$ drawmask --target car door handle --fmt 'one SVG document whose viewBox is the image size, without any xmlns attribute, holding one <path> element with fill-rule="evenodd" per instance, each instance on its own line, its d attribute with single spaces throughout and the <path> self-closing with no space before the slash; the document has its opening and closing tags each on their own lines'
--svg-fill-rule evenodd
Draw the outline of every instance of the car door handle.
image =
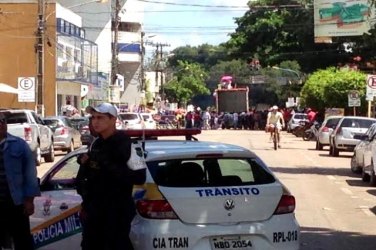
<svg viewBox="0 0 376 250">
<path fill-rule="evenodd" d="M 68 205 L 64 202 L 62 203 L 61 204 L 59 208 L 61 209 L 59 210 L 64 210 L 68 209 Z"/>
</svg>

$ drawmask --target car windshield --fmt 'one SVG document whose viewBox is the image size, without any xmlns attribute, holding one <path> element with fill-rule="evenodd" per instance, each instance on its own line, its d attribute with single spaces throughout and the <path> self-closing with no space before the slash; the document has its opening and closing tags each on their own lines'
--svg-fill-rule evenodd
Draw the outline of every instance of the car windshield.
<svg viewBox="0 0 376 250">
<path fill-rule="evenodd" d="M 25 113 L 10 113 L 9 115 L 8 113 L 7 120 L 7 124 L 12 124 L 23 123 L 27 123 L 27 118 Z"/>
<path fill-rule="evenodd" d="M 307 115 L 303 114 L 295 114 L 294 119 L 306 119 L 307 117 Z"/>
<path fill-rule="evenodd" d="M 55 129 L 61 126 L 61 124 L 59 120 L 55 119 L 44 119 L 44 123 L 49 127 L 52 129 Z"/>
<path fill-rule="evenodd" d="M 137 114 L 119 114 L 119 116 L 120 116 L 122 120 L 133 120 L 138 119 L 138 118 Z"/>
<path fill-rule="evenodd" d="M 168 187 L 172 187 L 217 186 L 226 186 L 251 185 L 273 183 L 275 180 L 271 174 L 265 170 L 262 163 L 256 159 L 249 159 L 227 158 L 225 159 L 197 159 L 175 160 L 148 162 L 147 164 L 151 174 L 156 184 Z"/>
<path fill-rule="evenodd" d="M 368 128 L 376 121 L 372 120 L 363 119 L 359 119 L 353 118 L 355 119 L 344 119 L 341 125 L 341 127 L 345 127 L 362 128 Z"/>
</svg>

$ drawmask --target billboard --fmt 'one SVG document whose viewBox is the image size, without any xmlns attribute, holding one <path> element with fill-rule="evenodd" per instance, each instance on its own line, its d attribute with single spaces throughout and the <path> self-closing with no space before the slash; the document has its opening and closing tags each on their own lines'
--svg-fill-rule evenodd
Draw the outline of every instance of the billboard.
<svg viewBox="0 0 376 250">
<path fill-rule="evenodd" d="M 370 5 L 367 0 L 314 0 L 314 29 L 315 37 L 325 37 L 348 36 L 359 36 L 367 32 L 374 23 L 374 10 Z"/>
</svg>

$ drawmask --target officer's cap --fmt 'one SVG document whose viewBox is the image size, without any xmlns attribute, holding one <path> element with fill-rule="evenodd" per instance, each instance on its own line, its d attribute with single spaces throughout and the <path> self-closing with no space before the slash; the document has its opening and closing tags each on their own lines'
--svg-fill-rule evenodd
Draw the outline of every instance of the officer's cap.
<svg viewBox="0 0 376 250">
<path fill-rule="evenodd" d="M 108 103 L 102 103 L 95 107 L 90 106 L 86 107 L 86 112 L 90 114 L 93 114 L 91 113 L 96 112 L 106 114 L 106 113 L 111 115 L 115 117 L 117 117 L 117 110 L 112 104 Z"/>
</svg>

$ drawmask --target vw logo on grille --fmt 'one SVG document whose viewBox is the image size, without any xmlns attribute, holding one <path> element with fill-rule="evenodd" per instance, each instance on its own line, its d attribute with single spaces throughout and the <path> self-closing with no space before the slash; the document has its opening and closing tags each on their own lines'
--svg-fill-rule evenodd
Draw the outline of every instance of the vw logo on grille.
<svg viewBox="0 0 376 250">
<path fill-rule="evenodd" d="M 235 206 L 235 202 L 231 199 L 227 199 L 224 204 L 224 208 L 227 210 L 232 210 Z"/>
</svg>

